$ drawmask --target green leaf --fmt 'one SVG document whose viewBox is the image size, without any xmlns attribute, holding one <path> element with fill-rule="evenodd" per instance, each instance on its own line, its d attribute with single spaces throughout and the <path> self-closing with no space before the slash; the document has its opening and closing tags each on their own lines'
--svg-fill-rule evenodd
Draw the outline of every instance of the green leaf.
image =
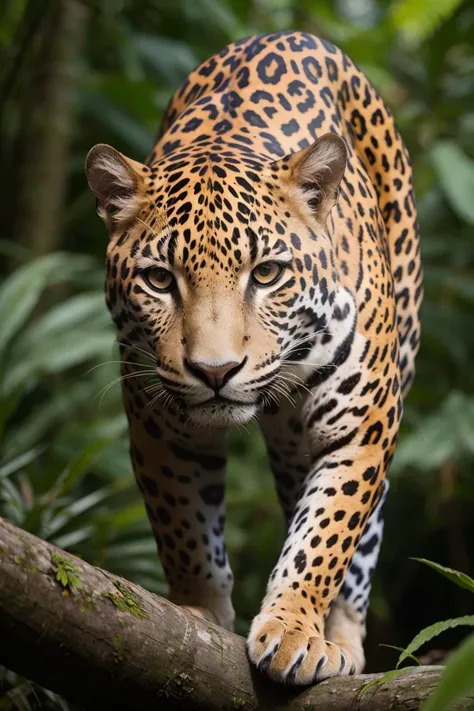
<svg viewBox="0 0 474 711">
<path fill-rule="evenodd" d="M 47 285 L 67 280 L 72 273 L 78 268 L 90 267 L 92 260 L 87 257 L 58 252 L 32 261 L 20 267 L 5 280 L 0 289 L 0 322 L 2 326 L 0 333 L 0 356 L 12 338 L 24 325 L 38 303 L 41 293 Z"/>
<path fill-rule="evenodd" d="M 66 333 L 70 335 L 72 330 L 87 328 L 96 330 L 109 327 L 110 319 L 106 309 L 104 295 L 100 292 L 94 291 L 73 296 L 49 309 L 45 314 L 36 319 L 32 325 L 28 328 L 19 340 L 16 346 L 18 350 L 33 348 L 45 343 L 49 339 L 55 339 L 59 335 Z"/>
<path fill-rule="evenodd" d="M 57 579 L 63 586 L 63 587 L 67 587 L 68 585 L 68 577 L 67 572 L 63 569 L 65 568 L 59 568 L 56 575 Z"/>
<path fill-rule="evenodd" d="M 397 663 L 397 669 L 403 661 L 409 657 L 413 659 L 413 653 L 419 649 L 423 645 L 430 640 L 449 629 L 460 626 L 474 626 L 474 615 L 445 620 L 435 623 L 427 627 L 420 631 L 401 653 Z"/>
<path fill-rule="evenodd" d="M 470 160 L 457 144 L 453 141 L 446 140 L 437 142 L 431 152 L 431 158 L 445 194 L 455 211 L 470 224 L 474 224 L 474 161 Z"/>
<path fill-rule="evenodd" d="M 91 331 L 76 329 L 70 333 L 66 332 L 56 336 L 54 340 L 54 346 L 48 341 L 39 343 L 35 351 L 26 353 L 21 359 L 22 354 L 15 351 L 14 355 L 19 355 L 16 359 L 17 365 L 10 367 L 8 379 L 3 383 L 5 397 L 14 392 L 15 388 L 21 387 L 27 389 L 33 385 L 39 379 L 46 375 L 60 372 L 96 357 L 102 357 L 106 359 L 110 355 L 113 344 L 113 338 L 112 331 L 102 329 L 98 332 Z"/>
<path fill-rule="evenodd" d="M 428 6 L 426 0 L 399 0 L 392 5 L 392 21 L 394 26 L 405 38 L 409 42 L 414 43 L 421 42 L 431 34 L 441 22 L 451 16 L 463 0 L 431 0 Z"/>
<path fill-rule="evenodd" d="M 454 702 L 474 692 L 474 633 L 467 637 L 456 651 L 452 653 L 449 659 L 445 670 L 436 688 L 433 693 L 421 708 L 421 711 L 448 711 L 452 706 Z"/>
<path fill-rule="evenodd" d="M 21 469 L 38 457 L 44 448 L 36 447 L 18 456 L 12 460 L 3 464 L 0 468 L 0 478 L 9 476 L 15 472 Z"/>
<path fill-rule="evenodd" d="M 111 388 L 104 399 L 103 406 L 98 413 L 98 394 L 102 388 L 118 376 L 117 367 L 114 363 L 94 371 L 88 375 L 68 381 L 67 388 L 60 388 L 50 393 L 47 400 L 43 401 L 41 407 L 32 409 L 16 426 L 10 427 L 2 445 L 6 457 L 10 458 L 21 455 L 25 449 L 32 447 L 49 432 L 54 432 L 54 439 L 57 445 L 61 440 L 63 432 L 75 424 L 78 418 L 82 441 L 74 442 L 69 450 L 60 452 L 65 462 L 89 445 L 100 439 L 116 439 L 122 436 L 126 426 L 125 415 L 115 415 L 111 421 L 110 412 L 121 413 L 123 409 L 120 388 Z M 83 421 L 81 413 L 86 413 L 87 422 Z M 97 404 L 91 414 L 91 403 Z M 114 453 L 118 449 L 114 446 Z"/>
<path fill-rule="evenodd" d="M 381 643 L 379 646 L 395 650 L 405 654 L 405 658 L 409 658 L 413 661 L 418 665 L 420 665 L 419 661 L 414 655 L 410 653 L 402 647 L 394 645 L 386 644 Z M 398 668 L 400 661 L 400 659 L 396 666 Z"/>
<path fill-rule="evenodd" d="M 474 580 L 466 574 L 456 570 L 443 566 L 438 563 L 421 558 L 411 558 L 414 560 L 427 565 L 462 588 L 471 591 L 469 592 L 474 592 Z"/>
</svg>

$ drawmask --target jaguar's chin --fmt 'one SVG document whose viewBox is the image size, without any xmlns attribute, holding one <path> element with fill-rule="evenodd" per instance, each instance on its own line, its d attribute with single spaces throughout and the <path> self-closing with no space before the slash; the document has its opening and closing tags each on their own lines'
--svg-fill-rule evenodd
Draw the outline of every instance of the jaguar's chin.
<svg viewBox="0 0 474 711">
<path fill-rule="evenodd" d="M 257 414 L 258 406 L 251 403 L 247 404 L 217 403 L 210 403 L 188 409 L 189 420 L 195 427 L 204 427 L 227 428 L 244 425 L 250 422 Z"/>
</svg>

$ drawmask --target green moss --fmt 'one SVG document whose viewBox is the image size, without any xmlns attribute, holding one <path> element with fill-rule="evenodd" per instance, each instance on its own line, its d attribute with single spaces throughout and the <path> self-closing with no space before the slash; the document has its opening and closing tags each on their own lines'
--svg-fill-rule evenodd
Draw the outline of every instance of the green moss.
<svg viewBox="0 0 474 711">
<path fill-rule="evenodd" d="M 79 590 L 82 589 L 82 583 L 79 577 L 80 570 L 71 560 L 57 552 L 53 551 L 51 554 L 51 559 L 55 572 L 55 576 L 62 588 L 69 590 L 75 589 Z"/>
<path fill-rule="evenodd" d="M 91 598 L 92 597 L 85 597 L 83 600 L 83 609 L 86 609 L 91 612 L 95 612 L 96 611 L 96 607 L 94 603 Z"/>
<path fill-rule="evenodd" d="M 121 634 L 117 633 L 113 638 L 114 656 L 116 661 L 122 660 L 123 656 L 123 639 Z"/>
<path fill-rule="evenodd" d="M 36 561 L 33 549 L 29 543 L 22 537 L 21 539 L 24 544 L 24 550 L 23 555 L 17 555 L 14 559 L 21 569 L 26 572 L 39 572 L 38 566 L 34 565 Z"/>
<path fill-rule="evenodd" d="M 136 598 L 128 587 L 119 581 L 116 580 L 112 582 L 118 591 L 118 593 L 105 592 L 104 595 L 113 602 L 116 608 L 122 612 L 126 612 L 132 614 L 136 617 L 143 619 L 147 617 L 146 613 L 141 608 Z"/>
</svg>

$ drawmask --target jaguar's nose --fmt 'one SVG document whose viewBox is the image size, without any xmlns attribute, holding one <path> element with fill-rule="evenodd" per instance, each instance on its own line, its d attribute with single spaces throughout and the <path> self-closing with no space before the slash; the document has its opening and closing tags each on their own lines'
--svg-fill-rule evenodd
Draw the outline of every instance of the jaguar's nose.
<svg viewBox="0 0 474 711">
<path fill-rule="evenodd" d="M 184 363 L 189 372 L 202 381 L 212 389 L 217 392 L 221 388 L 233 377 L 241 370 L 247 361 L 247 356 L 240 362 L 232 361 L 218 365 L 212 365 L 202 362 L 192 361 L 185 359 Z"/>
</svg>

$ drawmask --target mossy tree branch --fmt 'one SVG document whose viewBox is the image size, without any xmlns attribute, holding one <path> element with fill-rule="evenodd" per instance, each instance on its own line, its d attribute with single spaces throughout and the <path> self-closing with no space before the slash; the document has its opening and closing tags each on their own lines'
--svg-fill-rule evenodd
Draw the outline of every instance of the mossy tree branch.
<svg viewBox="0 0 474 711">
<path fill-rule="evenodd" d="M 335 679 L 306 690 L 291 690 L 265 682 L 247 663 L 243 638 L 198 619 L 167 601 L 105 571 L 95 568 L 0 519 L 0 663 L 88 709 L 109 708 L 128 710 L 205 710 L 317 709 L 321 711 L 417 710 L 438 682 L 440 671 L 423 668 L 361 693 L 366 683 L 381 676 L 368 675 Z M 460 705 L 459 709 L 467 709 L 472 700 Z"/>
</svg>

